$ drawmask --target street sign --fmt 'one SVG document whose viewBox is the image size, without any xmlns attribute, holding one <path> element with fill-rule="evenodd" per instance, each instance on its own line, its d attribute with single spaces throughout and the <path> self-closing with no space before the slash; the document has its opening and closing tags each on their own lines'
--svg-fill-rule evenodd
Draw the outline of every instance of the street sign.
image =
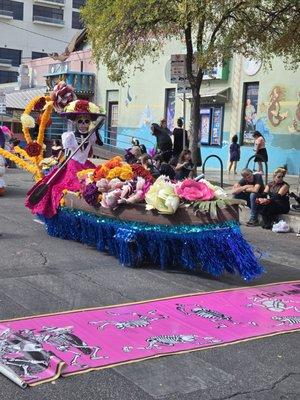
<svg viewBox="0 0 300 400">
<path fill-rule="evenodd" d="M 191 89 L 189 81 L 187 77 L 186 64 L 186 55 L 182 54 L 174 54 L 176 55 L 171 55 L 171 83 L 177 83 L 177 93 L 187 93 L 191 92 Z"/>
<path fill-rule="evenodd" d="M 171 55 L 171 83 L 179 83 L 184 81 L 187 80 L 186 65 L 186 56 L 183 54 L 174 54 L 176 55 Z"/>
<path fill-rule="evenodd" d="M 5 93 L 0 93 L 0 114 L 6 114 L 6 98 Z"/>
</svg>

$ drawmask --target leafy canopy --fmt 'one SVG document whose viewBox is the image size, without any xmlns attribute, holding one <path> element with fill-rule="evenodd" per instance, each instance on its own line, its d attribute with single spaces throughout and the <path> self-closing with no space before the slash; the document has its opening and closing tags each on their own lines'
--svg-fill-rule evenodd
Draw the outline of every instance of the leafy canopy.
<svg viewBox="0 0 300 400">
<path fill-rule="evenodd" d="M 265 63 L 269 63 L 273 56 L 281 56 L 287 65 L 297 68 L 300 58 L 300 0 L 246 0 L 242 1 L 232 0 L 87 0 L 86 6 L 81 9 L 81 16 L 87 29 L 88 38 L 92 46 L 93 54 L 97 63 L 102 62 L 108 67 L 110 79 L 121 82 L 133 69 L 142 69 L 146 56 L 155 60 L 163 50 L 165 43 L 174 38 L 181 40 L 185 43 L 187 52 L 187 66 L 188 76 L 192 86 L 200 87 L 203 71 L 212 67 L 222 60 L 231 58 L 234 53 L 240 53 L 251 58 L 260 59 Z M 197 53 L 198 71 L 192 71 L 192 56 Z"/>
</svg>

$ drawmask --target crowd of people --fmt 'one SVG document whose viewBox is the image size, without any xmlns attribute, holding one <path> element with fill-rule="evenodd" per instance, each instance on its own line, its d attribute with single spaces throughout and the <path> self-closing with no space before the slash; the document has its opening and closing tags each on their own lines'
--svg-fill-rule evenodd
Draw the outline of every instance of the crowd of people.
<svg viewBox="0 0 300 400">
<path fill-rule="evenodd" d="M 160 125 L 155 123 L 151 124 L 151 133 L 156 139 L 156 144 L 155 153 L 152 158 L 148 153 L 145 146 L 136 139 L 132 138 L 132 147 L 126 150 L 125 159 L 128 164 L 139 163 L 146 169 L 150 171 L 152 175 L 156 178 L 161 175 L 164 175 L 168 177 L 172 180 L 182 180 L 186 178 L 193 178 L 195 175 L 195 166 L 192 161 L 192 156 L 190 150 L 188 150 L 189 143 L 187 131 L 183 129 L 183 121 L 179 118 L 177 121 L 177 127 L 175 127 L 172 133 L 167 126 L 167 121 L 164 119 L 161 120 Z"/>
</svg>

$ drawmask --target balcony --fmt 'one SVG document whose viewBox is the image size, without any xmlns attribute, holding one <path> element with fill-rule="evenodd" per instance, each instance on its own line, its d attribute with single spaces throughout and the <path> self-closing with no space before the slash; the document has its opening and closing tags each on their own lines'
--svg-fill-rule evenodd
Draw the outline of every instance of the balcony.
<svg viewBox="0 0 300 400">
<path fill-rule="evenodd" d="M 11 11 L 4 10 L 0 10 L 0 19 L 12 20 L 13 18 L 13 12 Z"/>
<path fill-rule="evenodd" d="M 47 86 L 48 91 L 51 91 L 58 81 L 63 80 L 69 85 L 71 85 L 74 89 L 75 93 L 79 98 L 83 98 L 90 99 L 93 97 L 95 89 L 95 73 L 89 73 L 70 71 L 65 72 L 49 73 L 45 75 Z"/>
<path fill-rule="evenodd" d="M 10 69 L 12 66 L 12 60 L 3 58 L 0 58 L 0 67 L 6 69 Z"/>
<path fill-rule="evenodd" d="M 58 19 L 49 17 L 47 17 L 35 15 L 33 17 L 33 23 L 45 25 L 55 26 L 60 27 L 64 27 L 65 23 L 66 22 L 62 19 Z"/>
<path fill-rule="evenodd" d="M 56 7 L 64 7 L 65 5 L 65 0 L 33 0 L 35 4 L 51 6 Z"/>
</svg>

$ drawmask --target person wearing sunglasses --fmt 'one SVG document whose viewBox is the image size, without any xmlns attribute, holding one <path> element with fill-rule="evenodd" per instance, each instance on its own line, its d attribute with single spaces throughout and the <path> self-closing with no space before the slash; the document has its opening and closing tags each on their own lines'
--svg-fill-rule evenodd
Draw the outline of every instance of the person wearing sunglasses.
<svg viewBox="0 0 300 400">
<path fill-rule="evenodd" d="M 268 183 L 265 188 L 263 193 L 263 197 L 258 198 L 256 201 L 258 205 L 258 212 L 262 217 L 262 227 L 265 229 L 272 229 L 273 223 L 278 223 L 278 216 L 281 214 L 286 214 L 290 211 L 289 192 L 289 184 L 284 181 L 284 177 L 286 173 L 286 170 L 282 168 L 277 168 L 273 173 L 273 178 L 272 182 Z"/>
<path fill-rule="evenodd" d="M 103 144 L 101 138 L 98 133 L 93 133 L 83 147 L 78 150 L 67 163 L 65 167 L 60 172 L 56 179 L 52 181 L 44 197 L 36 204 L 32 204 L 29 199 L 31 194 L 40 183 L 46 183 L 56 171 L 55 167 L 52 173 L 44 177 L 42 181 L 38 182 L 27 194 L 25 205 L 31 210 L 33 214 L 38 214 L 50 218 L 56 214 L 65 189 L 74 192 L 79 191 L 81 187 L 80 181 L 77 177 L 78 172 L 86 169 L 95 168 L 95 165 L 88 159 L 91 155 L 93 144 Z M 68 131 L 63 133 L 61 137 L 62 145 L 66 156 L 73 153 L 81 142 L 87 136 L 93 125 L 92 123 L 103 114 L 98 106 L 86 100 L 77 100 L 69 103 L 65 108 L 61 115 L 66 117 L 74 123 L 74 131 Z"/>
</svg>

